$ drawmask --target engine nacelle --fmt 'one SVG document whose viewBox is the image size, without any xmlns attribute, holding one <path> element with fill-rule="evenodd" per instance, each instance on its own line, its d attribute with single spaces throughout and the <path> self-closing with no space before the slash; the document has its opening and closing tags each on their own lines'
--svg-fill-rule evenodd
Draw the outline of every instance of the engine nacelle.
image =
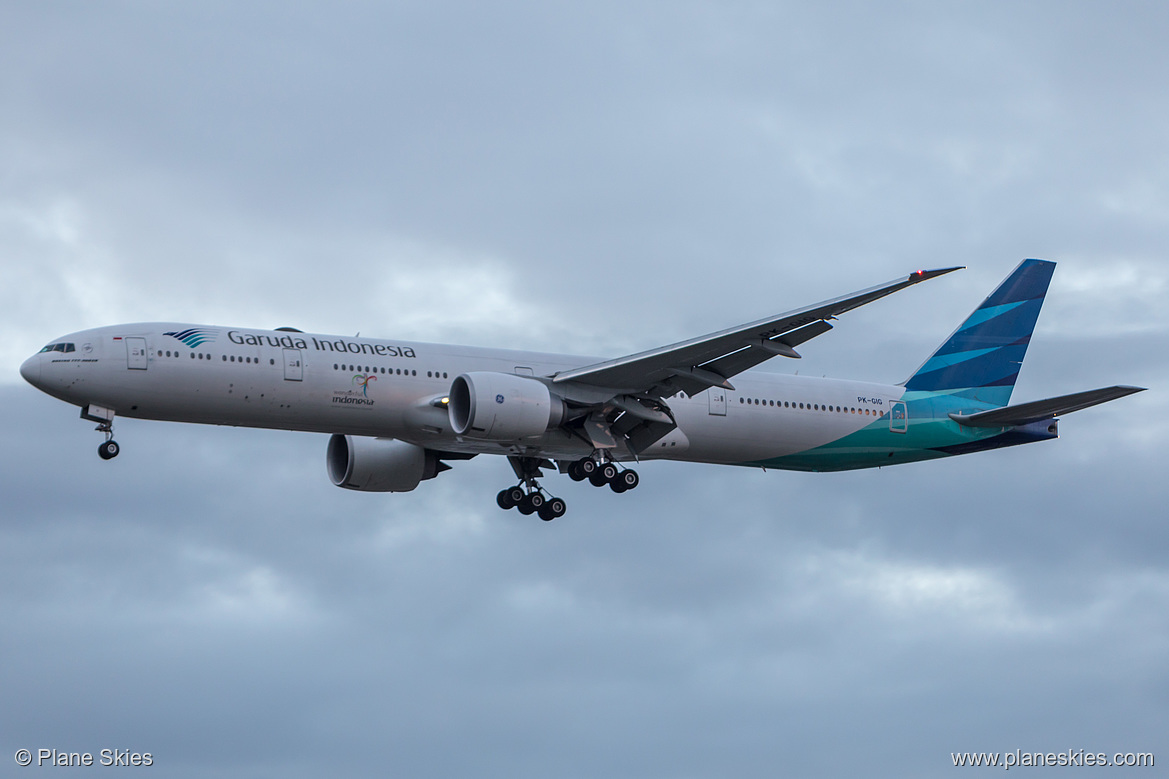
<svg viewBox="0 0 1169 779">
<path fill-rule="evenodd" d="M 452 384 L 449 396 L 449 412 L 452 428 L 456 434 L 482 440 L 507 441 L 539 436 L 561 424 L 565 416 L 565 403 L 551 393 L 546 385 L 532 378 L 498 372 L 471 372 L 457 376 Z"/>
<path fill-rule="evenodd" d="M 414 490 L 422 480 L 432 478 L 443 468 L 436 455 L 419 446 L 389 438 L 377 438 L 334 434 L 329 441 L 327 451 L 327 469 L 333 485 L 353 490 L 383 492 L 404 492 Z"/>
</svg>

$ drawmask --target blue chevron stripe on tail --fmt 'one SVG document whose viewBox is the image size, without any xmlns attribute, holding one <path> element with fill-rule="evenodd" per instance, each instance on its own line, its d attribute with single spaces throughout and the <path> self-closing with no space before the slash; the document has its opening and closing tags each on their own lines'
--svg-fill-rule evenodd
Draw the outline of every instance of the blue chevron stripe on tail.
<svg viewBox="0 0 1169 779">
<path fill-rule="evenodd" d="M 918 370 L 905 384 L 907 391 L 938 392 L 967 398 L 995 406 L 1004 406 L 1008 403 L 1051 279 L 1056 263 L 1028 258 L 1016 268 Z"/>
</svg>

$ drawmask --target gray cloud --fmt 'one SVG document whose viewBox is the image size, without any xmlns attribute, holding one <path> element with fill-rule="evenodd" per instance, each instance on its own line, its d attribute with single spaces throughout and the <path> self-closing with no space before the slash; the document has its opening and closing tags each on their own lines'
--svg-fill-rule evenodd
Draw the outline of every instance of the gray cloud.
<svg viewBox="0 0 1169 779">
<path fill-rule="evenodd" d="M 168 775 L 654 776 L 937 775 L 957 750 L 1165 751 L 1169 577 L 1161 465 L 1167 456 L 1159 403 L 1169 334 L 1164 312 L 1166 12 L 1157 4 L 932 6 L 462 6 L 203 4 L 193 8 L 44 3 L 7 9 L 0 27 L 0 317 L 0 398 L 10 413 L 0 471 L 0 614 L 8 627 L 0 644 L 0 747 L 151 750 Z M 123 456 L 105 464 L 93 455 L 99 437 L 67 407 L 18 382 L 18 362 L 58 333 L 115 322 L 170 318 L 613 355 L 655 346 L 870 285 L 919 267 L 965 264 L 969 269 L 849 314 L 794 362 L 766 369 L 901 381 L 1023 256 L 1061 261 L 1015 395 L 1020 401 L 1112 383 L 1139 383 L 1152 391 L 1064 419 L 1059 442 L 879 471 L 816 475 L 656 463 L 642 467 L 643 487 L 621 498 L 557 480 L 572 513 L 548 525 L 497 511 L 492 496 L 511 478 L 507 463 L 480 457 L 404 496 L 354 495 L 327 484 L 323 436 L 120 421 Z"/>
</svg>

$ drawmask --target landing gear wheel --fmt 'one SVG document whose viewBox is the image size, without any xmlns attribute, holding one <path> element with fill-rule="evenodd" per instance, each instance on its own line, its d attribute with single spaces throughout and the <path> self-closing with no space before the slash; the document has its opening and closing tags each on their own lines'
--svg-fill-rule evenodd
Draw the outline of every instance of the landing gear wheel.
<svg viewBox="0 0 1169 779">
<path fill-rule="evenodd" d="M 497 503 L 501 509 L 510 510 L 516 506 L 518 502 L 513 493 L 518 491 L 520 494 L 520 499 L 522 499 L 522 492 L 516 488 L 509 488 L 499 492 L 497 496 Z"/>
<path fill-rule="evenodd" d="M 525 515 L 529 515 L 538 511 L 545 505 L 545 501 L 544 496 L 537 492 L 533 492 L 525 496 L 518 504 L 518 508 L 521 513 Z"/>
<path fill-rule="evenodd" d="M 594 472 L 589 477 L 590 482 L 595 486 L 600 487 L 613 482 L 618 478 L 619 472 L 615 464 L 608 462 L 598 466 Z"/>
<path fill-rule="evenodd" d="M 618 474 L 617 478 L 610 482 L 611 489 L 615 492 L 621 493 L 633 489 L 638 486 L 640 480 L 638 474 L 633 470 L 625 470 Z"/>
<path fill-rule="evenodd" d="M 120 452 L 120 447 L 117 442 L 111 439 L 100 444 L 98 450 L 99 456 L 104 460 L 108 460 L 117 456 Z"/>
<path fill-rule="evenodd" d="M 560 498 L 553 497 L 547 500 L 538 512 L 541 519 L 545 521 L 550 521 L 562 516 L 566 513 L 566 502 Z"/>
<path fill-rule="evenodd" d="M 567 473 L 573 481 L 582 481 L 587 478 L 582 469 L 580 461 L 574 461 L 567 467 Z"/>
<path fill-rule="evenodd" d="M 582 477 L 580 480 L 591 477 L 598 470 L 598 464 L 590 458 L 587 457 L 577 461 L 578 470 Z"/>
</svg>

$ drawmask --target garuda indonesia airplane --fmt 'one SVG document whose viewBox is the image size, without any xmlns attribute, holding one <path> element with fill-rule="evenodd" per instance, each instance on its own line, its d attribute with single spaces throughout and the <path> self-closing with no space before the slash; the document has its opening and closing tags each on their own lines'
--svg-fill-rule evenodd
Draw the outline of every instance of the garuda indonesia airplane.
<svg viewBox="0 0 1169 779">
<path fill-rule="evenodd" d="M 859 292 L 675 344 L 610 360 L 539 353 L 308 334 L 292 328 L 266 330 L 171 323 L 128 324 L 85 330 L 53 341 L 21 366 L 22 377 L 42 391 L 74 405 L 106 435 L 98 454 L 108 460 L 120 452 L 112 434 L 115 416 L 328 433 L 327 470 L 334 485 L 358 491 L 407 492 L 451 467 L 448 463 L 484 454 L 507 455 L 519 482 L 496 496 L 499 506 L 550 520 L 565 514 L 566 501 L 550 495 L 539 483 L 545 468 L 621 493 L 638 486 L 639 476 L 625 463 L 661 459 L 807 471 L 838 471 L 912 462 L 1056 438 L 1058 416 L 1140 391 L 1139 387 L 1115 386 L 1008 406 L 1055 264 L 1031 259 L 1022 262 L 906 382 L 892 385 L 751 371 L 773 357 L 799 358 L 796 347 L 830 330 L 836 316 L 905 288 L 960 268 L 920 271 Z"/>
</svg>

